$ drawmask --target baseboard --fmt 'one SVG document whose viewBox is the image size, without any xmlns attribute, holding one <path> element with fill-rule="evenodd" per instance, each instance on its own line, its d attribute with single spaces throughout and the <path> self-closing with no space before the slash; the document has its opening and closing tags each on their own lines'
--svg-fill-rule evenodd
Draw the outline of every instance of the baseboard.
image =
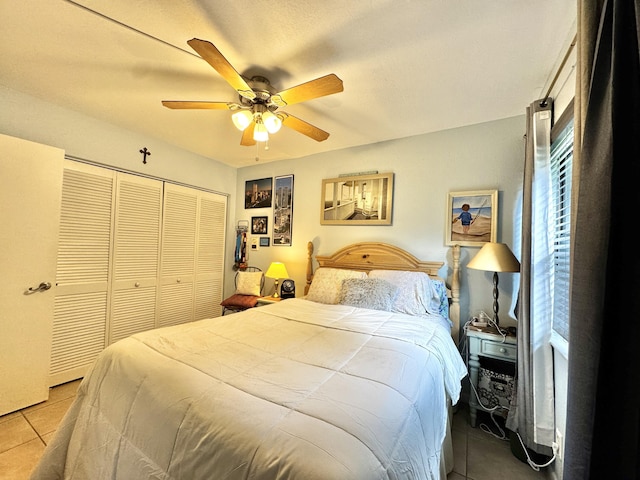
<svg viewBox="0 0 640 480">
<path fill-rule="evenodd" d="M 547 478 L 550 480 L 562 480 L 563 476 L 563 463 L 562 459 L 556 458 L 553 464 L 547 468 Z"/>
</svg>

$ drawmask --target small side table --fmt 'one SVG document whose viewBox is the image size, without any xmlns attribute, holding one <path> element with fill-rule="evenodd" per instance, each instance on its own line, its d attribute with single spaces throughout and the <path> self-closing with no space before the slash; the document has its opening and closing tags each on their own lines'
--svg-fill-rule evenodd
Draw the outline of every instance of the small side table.
<svg viewBox="0 0 640 480">
<path fill-rule="evenodd" d="M 281 297 L 263 296 L 265 297 L 260 297 L 257 301 L 256 307 L 258 307 L 274 303 L 280 302 L 282 299 Z"/>
<path fill-rule="evenodd" d="M 494 328 L 484 328 L 476 329 L 475 327 L 469 326 L 466 331 L 469 351 L 469 373 L 471 382 L 477 392 L 478 386 L 478 376 L 480 364 L 480 357 L 485 357 L 500 360 L 514 364 L 517 359 L 517 340 L 515 336 L 509 335 L 504 337 Z M 475 392 L 471 390 L 469 405 L 471 426 L 476 427 L 477 411 L 479 406 Z"/>
</svg>

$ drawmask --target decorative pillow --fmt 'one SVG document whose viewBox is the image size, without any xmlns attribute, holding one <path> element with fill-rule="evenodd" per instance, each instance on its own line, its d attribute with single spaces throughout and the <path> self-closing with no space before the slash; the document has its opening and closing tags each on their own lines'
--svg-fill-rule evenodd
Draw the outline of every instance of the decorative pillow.
<svg viewBox="0 0 640 480">
<path fill-rule="evenodd" d="M 444 282 L 431 279 L 433 285 L 439 297 L 439 311 L 440 315 L 449 320 L 449 298 L 447 292 L 447 288 Z"/>
<path fill-rule="evenodd" d="M 345 305 L 378 310 L 391 311 L 399 290 L 396 286 L 385 280 L 376 278 L 366 278 L 362 279 L 356 278 L 352 278 L 343 280 L 339 303 Z"/>
<path fill-rule="evenodd" d="M 399 288 L 399 293 L 395 299 L 392 311 L 414 315 L 422 315 L 426 313 L 439 314 L 440 310 L 440 295 L 436 290 L 429 276 L 423 272 L 400 271 L 390 270 L 372 270 L 369 274 L 369 278 L 378 278 L 385 279 Z"/>
<path fill-rule="evenodd" d="M 320 267 L 314 274 L 313 279 L 306 297 L 309 300 L 321 303 L 330 304 L 337 304 L 339 300 L 342 286 L 342 281 L 349 278 L 366 278 L 366 272 L 352 270 L 324 267 Z"/>
<path fill-rule="evenodd" d="M 260 297 L 253 295 L 235 294 L 222 301 L 220 305 L 224 307 L 236 307 L 244 309 L 252 308 L 256 306 L 257 302 Z"/>
<path fill-rule="evenodd" d="M 241 271 L 237 273 L 236 294 L 260 296 L 261 292 L 261 285 L 263 272 L 245 272 Z"/>
</svg>

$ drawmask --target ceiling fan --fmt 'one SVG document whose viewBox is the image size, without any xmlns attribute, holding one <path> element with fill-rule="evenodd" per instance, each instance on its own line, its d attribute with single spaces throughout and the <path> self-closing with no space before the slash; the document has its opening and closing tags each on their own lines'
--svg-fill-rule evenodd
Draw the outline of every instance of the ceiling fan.
<svg viewBox="0 0 640 480">
<path fill-rule="evenodd" d="M 239 102 L 183 101 L 161 101 L 164 106 L 173 109 L 224 109 L 233 111 L 232 120 L 235 126 L 243 132 L 240 144 L 246 146 L 251 146 L 261 141 L 267 141 L 269 133 L 275 133 L 284 125 L 317 141 L 324 141 L 329 137 L 329 133 L 302 120 L 278 109 L 282 107 L 343 91 L 343 81 L 333 73 L 278 92 L 271 85 L 267 77 L 255 76 L 249 79 L 240 75 L 213 44 L 207 41 L 195 38 L 186 42 L 239 93 Z"/>
</svg>

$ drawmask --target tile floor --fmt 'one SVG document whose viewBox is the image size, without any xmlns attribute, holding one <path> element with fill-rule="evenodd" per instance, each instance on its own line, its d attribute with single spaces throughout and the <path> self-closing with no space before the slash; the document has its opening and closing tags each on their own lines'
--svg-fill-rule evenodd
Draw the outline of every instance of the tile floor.
<svg viewBox="0 0 640 480">
<path fill-rule="evenodd" d="M 49 401 L 0 417 L 0 480 L 26 480 L 52 437 L 58 424 L 73 401 L 79 382 L 75 381 L 51 389 Z M 479 428 L 470 428 L 468 411 L 464 404 L 460 404 L 453 418 L 454 471 L 448 476 L 448 480 L 541 480 L 547 478 L 543 470 L 537 472 L 511 454 L 509 442 L 498 439 L 484 432 Z"/>
<path fill-rule="evenodd" d="M 29 478 L 30 473 L 43 453 L 46 444 L 50 441 L 59 423 L 74 399 L 80 381 L 76 380 L 51 389 L 48 401 L 0 417 L 0 480 L 24 480 Z"/>
<path fill-rule="evenodd" d="M 447 480 L 544 480 L 548 478 L 546 469 L 534 470 L 527 464 L 521 461 L 512 454 L 509 441 L 497 438 L 479 428 L 480 423 L 484 423 L 497 433 L 489 416 L 482 412 L 478 413 L 478 427 L 474 428 L 470 426 L 468 409 L 466 404 L 459 403 L 453 418 L 452 431 L 454 455 L 454 470 L 448 475 Z"/>
</svg>

